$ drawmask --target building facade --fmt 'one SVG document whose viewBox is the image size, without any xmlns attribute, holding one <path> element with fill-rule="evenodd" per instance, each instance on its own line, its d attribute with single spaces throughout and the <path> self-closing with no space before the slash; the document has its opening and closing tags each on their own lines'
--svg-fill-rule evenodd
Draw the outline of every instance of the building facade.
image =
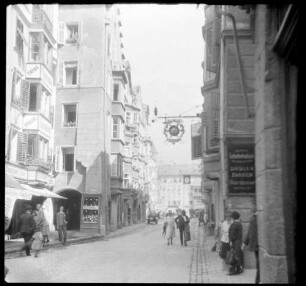
<svg viewBox="0 0 306 286">
<path fill-rule="evenodd" d="M 175 165 L 158 165 L 158 180 L 159 196 L 158 201 L 162 201 L 161 211 L 166 212 L 171 209 L 174 213 L 178 209 L 184 209 L 189 216 L 189 210 L 194 209 L 204 209 L 204 194 L 201 189 L 201 175 L 200 171 L 198 167 L 194 165 Z"/>
<path fill-rule="evenodd" d="M 53 216 L 52 200 L 41 196 L 41 191 L 51 191 L 53 187 L 52 177 L 51 173 L 52 169 L 54 122 L 55 87 L 56 81 L 55 77 L 57 62 L 57 37 L 58 15 L 58 5 L 45 5 L 20 4 L 7 6 L 6 55 L 7 62 L 6 69 L 6 121 L 5 144 L 5 172 L 19 182 L 27 189 L 36 195 L 36 200 L 32 200 L 32 204 L 44 202 L 51 220 Z M 14 212 L 17 218 L 22 211 L 18 200 Z M 52 224 L 50 229 L 54 229 Z"/>
<path fill-rule="evenodd" d="M 223 6 L 207 5 L 205 9 L 205 24 L 203 28 L 203 35 L 205 43 L 205 53 L 203 65 L 204 75 L 204 85 L 201 92 L 204 97 L 203 132 L 205 137 L 203 159 L 204 164 L 203 183 L 211 217 L 221 221 L 224 217 L 224 212 L 236 210 L 240 213 L 243 227 L 244 238 L 251 215 L 250 210 L 253 205 L 257 207 L 258 233 L 260 252 L 260 274 L 262 283 L 282 283 L 295 281 L 295 271 L 294 242 L 296 199 L 295 148 L 296 136 L 295 129 L 296 105 L 298 93 L 298 47 L 299 15 L 298 8 L 294 5 L 271 6 L 267 5 Z M 245 267 L 254 267 L 254 257 L 245 249 Z"/>
</svg>

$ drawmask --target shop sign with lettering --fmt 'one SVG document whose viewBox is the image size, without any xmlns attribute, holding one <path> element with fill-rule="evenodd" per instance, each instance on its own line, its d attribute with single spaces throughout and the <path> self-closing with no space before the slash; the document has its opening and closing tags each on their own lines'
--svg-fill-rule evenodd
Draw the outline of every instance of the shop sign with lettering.
<svg viewBox="0 0 306 286">
<path fill-rule="evenodd" d="M 26 66 L 26 77 L 29 78 L 41 78 L 41 64 L 37 63 L 36 64 L 32 63 L 28 63 Z"/>
<path fill-rule="evenodd" d="M 255 193 L 255 159 L 254 144 L 228 144 L 228 185 L 229 193 Z"/>
</svg>

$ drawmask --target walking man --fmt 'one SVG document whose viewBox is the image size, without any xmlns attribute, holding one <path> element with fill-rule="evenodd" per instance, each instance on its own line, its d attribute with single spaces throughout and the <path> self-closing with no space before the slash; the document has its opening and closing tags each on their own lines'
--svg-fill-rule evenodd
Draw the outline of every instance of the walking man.
<svg viewBox="0 0 306 286">
<path fill-rule="evenodd" d="M 36 226 L 35 223 L 34 219 L 31 213 L 32 209 L 32 208 L 29 204 L 28 206 L 27 204 L 25 213 L 22 214 L 20 218 L 19 229 L 19 230 L 22 235 L 24 239 L 25 245 L 25 251 L 27 256 L 30 256 L 30 247 L 28 244 L 32 239 L 33 234 Z"/>
<path fill-rule="evenodd" d="M 187 245 L 187 241 L 190 240 L 190 232 L 189 223 L 189 219 L 186 215 L 185 211 L 183 210 L 175 220 L 175 221 L 177 224 L 177 228 L 179 229 L 180 235 L 181 246 L 185 245 L 186 247 Z M 189 238 L 186 236 L 189 235 Z"/>
<path fill-rule="evenodd" d="M 67 223 L 66 219 L 66 215 L 64 211 L 64 207 L 62 206 L 61 206 L 59 211 L 57 214 L 57 228 L 59 237 L 59 241 L 62 242 L 63 245 L 65 245 L 67 240 L 67 231 L 66 227 Z"/>
</svg>

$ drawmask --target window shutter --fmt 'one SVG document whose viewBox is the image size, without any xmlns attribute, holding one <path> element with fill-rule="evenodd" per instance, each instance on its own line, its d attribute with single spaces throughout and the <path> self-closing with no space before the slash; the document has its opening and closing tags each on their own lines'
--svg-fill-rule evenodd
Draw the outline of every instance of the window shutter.
<svg viewBox="0 0 306 286">
<path fill-rule="evenodd" d="M 213 52 L 212 43 L 212 39 L 213 35 L 212 28 L 213 28 L 211 24 L 213 23 L 209 23 L 207 26 L 205 33 L 206 52 L 206 70 L 211 72 L 215 72 L 215 70 L 212 64 L 212 50 Z"/>
<path fill-rule="evenodd" d="M 21 163 L 25 163 L 26 159 L 27 150 L 28 138 L 28 134 L 26 133 L 20 133 L 22 132 L 18 133 L 17 157 L 17 162 Z"/>
<path fill-rule="evenodd" d="M 62 155 L 62 151 L 60 146 L 56 146 L 55 161 L 55 171 L 57 172 L 61 172 L 62 170 L 63 164 Z"/>
<path fill-rule="evenodd" d="M 49 118 L 51 122 L 51 128 L 53 128 L 54 122 L 54 105 L 50 105 L 50 111 Z"/>
<path fill-rule="evenodd" d="M 29 81 L 25 80 L 22 80 L 21 88 L 22 100 L 22 109 L 23 107 L 24 111 L 28 111 L 29 107 L 29 101 L 30 89 L 30 85 Z"/>
<path fill-rule="evenodd" d="M 15 88 L 17 76 L 16 68 L 14 68 L 12 79 L 12 92 L 11 97 L 11 101 L 12 103 L 15 96 Z"/>
<path fill-rule="evenodd" d="M 42 85 L 40 84 L 38 84 L 37 89 L 37 104 L 36 102 L 37 106 L 37 111 L 40 111 L 41 109 L 42 89 Z"/>
<path fill-rule="evenodd" d="M 64 62 L 62 61 L 58 61 L 58 84 L 62 86 L 63 86 L 64 80 Z"/>
<path fill-rule="evenodd" d="M 62 44 L 63 45 L 65 44 L 66 34 L 66 24 L 63 22 L 59 22 L 58 25 L 59 23 L 58 30 L 58 44 Z"/>
</svg>

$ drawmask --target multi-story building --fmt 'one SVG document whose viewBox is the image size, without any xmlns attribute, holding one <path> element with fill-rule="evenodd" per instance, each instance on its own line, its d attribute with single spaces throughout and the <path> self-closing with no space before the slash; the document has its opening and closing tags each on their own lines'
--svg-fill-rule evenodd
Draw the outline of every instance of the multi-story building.
<svg viewBox="0 0 306 286">
<path fill-rule="evenodd" d="M 110 45 L 112 30 L 112 7 L 105 5 L 59 5 L 59 15 L 57 93 L 55 108 L 55 133 L 54 137 L 55 155 L 55 178 L 54 191 L 66 197 L 67 201 L 59 201 L 58 204 L 63 204 L 68 214 L 68 229 L 80 229 L 80 231 L 104 234 L 110 232 L 111 218 L 111 199 L 110 184 L 111 170 L 110 165 L 112 122 L 112 66 L 110 57 L 111 53 Z"/>
<path fill-rule="evenodd" d="M 6 103 L 5 164 L 5 172 L 22 183 L 24 187 L 34 195 L 31 203 L 44 202 L 51 220 L 53 216 L 52 199 L 46 199 L 46 192 L 51 191 L 53 186 L 52 176 L 50 174 L 52 167 L 54 120 L 55 86 L 56 81 L 55 76 L 57 61 L 57 38 L 58 16 L 58 5 L 45 5 L 20 4 L 7 6 L 6 57 L 7 62 L 6 71 Z M 18 200 L 15 204 L 15 214 L 17 218 L 23 210 L 21 206 L 22 202 Z M 51 197 L 50 192 L 47 196 Z"/>
<path fill-rule="evenodd" d="M 204 84 L 202 91 L 204 98 L 204 110 L 203 123 L 205 138 L 203 161 L 204 165 L 204 187 L 210 208 L 214 208 L 217 221 L 223 219 L 225 210 L 237 210 L 241 215 L 244 238 L 251 215 L 250 208 L 255 205 L 257 210 L 260 270 L 260 283 L 283 283 L 295 281 L 295 245 L 294 241 L 296 201 L 295 147 L 296 133 L 295 119 L 297 115 L 295 107 L 300 91 L 299 86 L 299 61 L 298 46 L 300 37 L 299 10 L 296 5 L 246 5 L 244 6 L 205 6 L 205 22 L 203 33 L 206 48 L 203 65 L 204 73 Z M 245 249 L 245 267 L 254 267 L 254 255 Z"/>
<path fill-rule="evenodd" d="M 201 174 L 197 165 L 179 165 L 174 164 L 170 165 L 158 165 L 158 181 L 159 195 L 163 203 L 162 207 L 162 211 L 172 210 L 174 212 L 178 209 L 184 209 L 188 214 L 190 209 L 194 209 L 194 204 L 196 204 L 196 207 L 203 209 L 204 207 L 204 201 L 202 201 L 202 204 L 198 202 L 199 196 L 204 200 L 204 195 L 201 189 Z"/>
</svg>

